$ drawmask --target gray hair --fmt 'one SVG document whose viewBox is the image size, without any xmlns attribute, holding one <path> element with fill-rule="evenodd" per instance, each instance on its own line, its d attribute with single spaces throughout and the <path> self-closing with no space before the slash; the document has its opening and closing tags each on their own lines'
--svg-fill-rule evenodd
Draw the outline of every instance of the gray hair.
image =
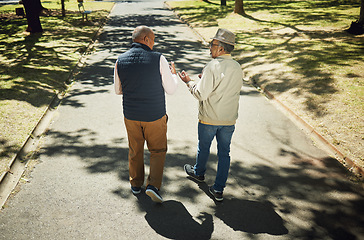
<svg viewBox="0 0 364 240">
<path fill-rule="evenodd" d="M 231 53 L 234 49 L 234 45 L 232 45 L 219 41 L 218 44 L 219 46 L 223 47 L 226 53 Z"/>
<path fill-rule="evenodd" d="M 144 26 L 140 26 L 136 27 L 134 31 L 133 30 L 132 38 L 133 42 L 141 40 L 146 36 L 148 36 L 152 33 L 154 32 L 148 27 L 143 25 Z"/>
</svg>

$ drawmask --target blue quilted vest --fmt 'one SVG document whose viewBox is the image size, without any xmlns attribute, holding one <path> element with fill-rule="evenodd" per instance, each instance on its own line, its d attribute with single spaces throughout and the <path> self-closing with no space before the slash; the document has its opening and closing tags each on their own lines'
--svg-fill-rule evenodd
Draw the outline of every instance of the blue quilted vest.
<svg viewBox="0 0 364 240">
<path fill-rule="evenodd" d="M 154 52 L 146 45 L 138 43 L 133 43 L 131 49 L 118 57 L 117 64 L 118 75 L 121 81 L 123 94 L 123 109 L 124 117 L 130 120 L 150 122 L 157 120 L 164 116 L 166 113 L 164 89 L 162 85 L 162 81 L 160 71 L 160 59 L 161 53 Z"/>
</svg>

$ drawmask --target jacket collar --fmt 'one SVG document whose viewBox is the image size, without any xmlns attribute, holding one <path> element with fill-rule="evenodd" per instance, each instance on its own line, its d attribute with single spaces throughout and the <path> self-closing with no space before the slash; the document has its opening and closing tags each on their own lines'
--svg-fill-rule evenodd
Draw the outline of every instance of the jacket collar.
<svg viewBox="0 0 364 240">
<path fill-rule="evenodd" d="M 232 59 L 232 58 L 231 54 L 224 54 L 219 56 L 216 58 L 228 59 Z"/>
<path fill-rule="evenodd" d="M 142 48 L 148 51 L 153 51 L 146 45 L 141 43 L 133 42 L 131 48 Z"/>
</svg>

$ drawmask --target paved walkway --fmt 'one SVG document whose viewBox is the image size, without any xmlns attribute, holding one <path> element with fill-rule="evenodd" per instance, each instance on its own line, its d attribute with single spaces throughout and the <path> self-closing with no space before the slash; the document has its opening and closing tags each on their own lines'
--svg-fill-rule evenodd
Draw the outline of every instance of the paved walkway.
<svg viewBox="0 0 364 240">
<path fill-rule="evenodd" d="M 169 149 L 161 194 L 166 201 L 161 205 L 155 204 L 143 193 L 137 197 L 131 194 L 128 181 L 127 140 L 122 118 L 121 98 L 113 93 L 112 79 L 114 63 L 118 55 L 129 48 L 131 33 L 135 26 L 142 24 L 150 26 L 155 30 L 157 44 L 154 48 L 163 53 L 168 59 L 176 62 L 178 69 L 186 69 L 193 75 L 197 75 L 206 62 L 210 60 L 208 51 L 197 42 L 197 38 L 187 26 L 183 24 L 159 1 L 118 2 L 97 46 L 98 51 L 88 58 L 87 63 L 69 94 L 63 101 L 46 137 L 36 166 L 28 183 L 22 184 L 19 193 L 12 197 L 0 214 L 0 239 L 202 239 L 364 239 L 364 191 L 346 180 L 344 170 L 337 162 L 315 146 L 293 123 L 253 88 L 245 85 L 241 91 L 240 114 L 232 144 L 232 164 L 223 204 L 215 204 L 207 193 L 208 184 L 213 184 L 217 157 L 214 143 L 211 159 L 208 165 L 206 184 L 198 184 L 186 178 L 183 168 L 184 163 L 194 164 L 197 140 L 197 102 L 181 82 L 175 95 L 167 96 Z"/>
</svg>

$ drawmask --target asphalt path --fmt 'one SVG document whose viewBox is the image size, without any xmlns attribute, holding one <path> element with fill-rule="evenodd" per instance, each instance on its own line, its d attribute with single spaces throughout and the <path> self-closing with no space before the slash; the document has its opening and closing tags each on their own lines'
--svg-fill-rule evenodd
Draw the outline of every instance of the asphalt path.
<svg viewBox="0 0 364 240">
<path fill-rule="evenodd" d="M 68 94 L 62 102 L 43 142 L 38 161 L 27 183 L 21 183 L 19 192 L 9 200 L 0 213 L 0 239 L 265 239 L 364 239 L 364 190 L 347 180 L 344 168 L 334 159 L 321 150 L 287 117 L 255 89 L 247 85 L 241 89 L 239 116 L 231 148 L 232 163 L 223 203 L 215 203 L 208 193 L 208 185 L 213 184 L 216 171 L 216 143 L 213 144 L 205 183 L 198 184 L 187 178 L 183 170 L 183 164 L 194 164 L 197 141 L 197 103 L 181 81 L 176 94 L 167 97 L 168 125 L 168 151 L 161 194 L 166 202 L 155 205 L 144 192 L 137 196 L 132 195 L 128 181 L 127 140 L 121 106 L 121 98 L 113 93 L 113 66 L 118 55 L 130 48 L 132 29 L 141 24 L 150 26 L 156 33 L 155 50 L 162 52 L 169 61 L 175 61 L 178 69 L 186 69 L 195 79 L 210 58 L 208 50 L 198 41 L 198 37 L 166 8 L 161 0 L 118 2 L 113 10 L 97 45 L 97 51 L 88 57 L 85 66 Z M 147 167 L 149 154 L 146 150 L 145 155 Z"/>
</svg>

